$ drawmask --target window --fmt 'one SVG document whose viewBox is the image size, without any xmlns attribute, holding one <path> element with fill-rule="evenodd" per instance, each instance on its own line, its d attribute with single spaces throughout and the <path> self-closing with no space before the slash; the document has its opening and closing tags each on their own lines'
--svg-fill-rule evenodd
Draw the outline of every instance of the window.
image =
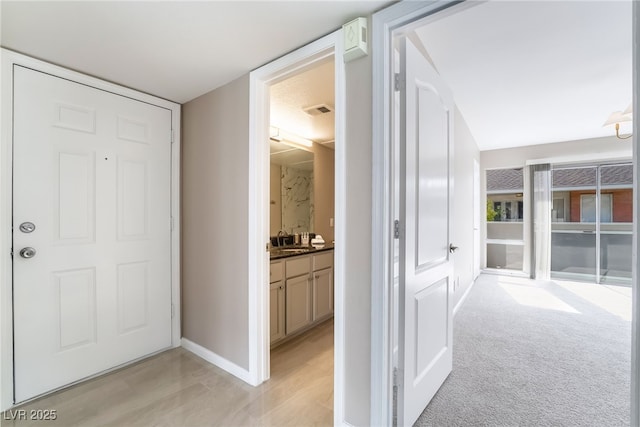
<svg viewBox="0 0 640 427">
<path fill-rule="evenodd" d="M 595 194 L 584 194 L 580 196 L 580 222 L 591 223 L 596 222 L 596 198 Z M 612 194 L 601 194 L 600 199 L 601 203 L 600 212 L 600 222 L 608 223 L 612 222 Z"/>
</svg>

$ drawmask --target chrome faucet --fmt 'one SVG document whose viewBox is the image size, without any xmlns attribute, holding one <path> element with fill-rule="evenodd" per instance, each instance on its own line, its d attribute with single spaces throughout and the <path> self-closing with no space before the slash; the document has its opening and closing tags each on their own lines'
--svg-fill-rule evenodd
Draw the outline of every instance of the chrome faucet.
<svg viewBox="0 0 640 427">
<path fill-rule="evenodd" d="M 287 237 L 290 235 L 285 231 L 287 230 L 280 230 L 277 235 L 278 245 L 280 247 L 284 246 L 281 237 Z"/>
</svg>

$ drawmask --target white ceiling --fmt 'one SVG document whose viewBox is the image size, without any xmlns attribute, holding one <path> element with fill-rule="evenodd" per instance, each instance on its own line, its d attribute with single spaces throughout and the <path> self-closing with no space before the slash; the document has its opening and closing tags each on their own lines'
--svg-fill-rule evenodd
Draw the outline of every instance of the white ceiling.
<svg viewBox="0 0 640 427">
<path fill-rule="evenodd" d="M 277 128 L 277 134 L 284 139 L 285 143 L 270 140 L 271 163 L 293 167 L 305 170 L 313 170 L 313 161 L 314 155 L 312 151 L 291 146 L 286 144 L 287 135 L 291 134 L 320 143 L 329 148 L 335 149 L 334 139 L 335 129 L 334 99 L 335 87 L 335 59 L 331 57 L 318 64 L 271 86 L 270 91 L 270 126 Z M 311 106 L 326 105 L 331 111 L 323 114 L 309 115 L 304 109 Z"/>
<path fill-rule="evenodd" d="M 288 132 L 316 142 L 324 142 L 333 141 L 335 130 L 334 126 L 335 116 L 334 111 L 317 115 L 311 115 L 305 112 L 304 108 L 321 104 L 325 104 L 333 111 L 335 90 L 334 77 L 334 59 L 330 59 L 312 68 L 271 86 L 270 122 L 272 126 L 283 129 Z"/>
<path fill-rule="evenodd" d="M 626 109 L 632 98 L 631 1 L 511 1 L 482 2 L 429 24 L 415 31 L 445 81 L 451 88 L 457 104 L 481 150 L 592 138 L 615 134 L 612 127 L 602 128 L 610 112 Z"/>
<path fill-rule="evenodd" d="M 286 53 L 329 33 L 355 17 L 366 15 L 393 2 L 387 1 L 192 1 L 111 1 L 105 2 L 83 1 L 58 2 L 5 1 L 1 2 L 1 46 L 41 59 L 180 103 L 186 102 L 226 83 Z"/>
<path fill-rule="evenodd" d="M 631 100 L 631 1 L 499 1 L 471 2 L 474 6 L 426 25 L 417 32 L 442 76 L 452 89 L 458 106 L 482 150 L 613 135 L 613 128 L 601 126 L 612 111 L 625 109 Z M 337 28 L 352 18 L 370 13 L 391 3 L 387 1 L 225 1 L 57 2 L 1 1 L 1 43 L 4 47 L 180 103 L 189 101 Z"/>
</svg>

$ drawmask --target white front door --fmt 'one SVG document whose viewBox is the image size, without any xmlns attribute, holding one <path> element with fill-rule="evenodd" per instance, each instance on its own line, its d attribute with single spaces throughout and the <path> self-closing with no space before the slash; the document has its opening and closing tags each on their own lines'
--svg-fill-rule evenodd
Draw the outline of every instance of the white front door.
<svg viewBox="0 0 640 427">
<path fill-rule="evenodd" d="M 402 37 L 400 47 L 400 78 L 405 84 L 400 95 L 400 223 L 403 229 L 400 235 L 400 250 L 399 321 L 398 394 L 397 419 L 399 425 L 412 425 L 422 412 L 452 370 L 452 293 L 453 289 L 450 232 L 452 185 L 453 121 L 453 105 L 452 96 L 428 62 L 408 39 Z"/>
<path fill-rule="evenodd" d="M 14 75 L 14 143 L 13 224 L 15 401 L 19 402 L 171 346 L 170 187 L 171 110 L 162 108 L 16 65 Z"/>
</svg>

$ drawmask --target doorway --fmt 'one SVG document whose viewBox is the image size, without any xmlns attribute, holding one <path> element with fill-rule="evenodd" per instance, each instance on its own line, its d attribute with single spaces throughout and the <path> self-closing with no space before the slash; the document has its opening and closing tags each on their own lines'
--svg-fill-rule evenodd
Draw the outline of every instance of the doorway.
<svg viewBox="0 0 640 427">
<path fill-rule="evenodd" d="M 270 161 L 269 233 L 270 237 L 269 312 L 269 341 L 272 349 L 278 346 L 278 354 L 286 359 L 286 352 L 281 346 L 294 338 L 299 342 L 309 335 L 310 330 L 325 324 L 333 315 L 334 214 L 335 126 L 335 60 L 332 56 L 270 86 L 270 135 L 269 139 Z M 333 330 L 325 326 L 329 334 L 333 337 Z"/>
<path fill-rule="evenodd" d="M 456 2 L 444 2 L 437 5 L 393 7 L 374 15 L 374 33 L 379 30 L 380 34 L 375 47 L 382 52 L 378 61 L 374 66 L 374 91 L 382 93 L 378 99 L 374 98 L 374 135 L 374 162 L 379 161 L 385 165 L 385 159 L 391 158 L 390 153 L 393 148 L 393 130 L 391 126 L 394 100 L 393 95 L 394 80 L 393 71 L 393 37 L 394 32 L 405 32 L 419 20 L 456 4 Z M 393 218 L 388 207 L 392 199 L 392 176 L 393 168 L 387 164 L 374 177 L 374 194 L 381 194 L 373 203 L 376 208 L 374 230 L 384 236 L 383 241 L 378 250 L 374 251 L 374 266 L 378 261 L 384 265 L 373 269 L 374 278 L 378 273 L 381 279 L 374 284 L 374 313 L 380 316 L 379 323 L 374 317 L 372 329 L 374 336 L 374 344 L 379 344 L 380 353 L 373 351 L 372 362 L 373 367 L 381 366 L 388 368 L 392 365 L 392 348 L 381 334 L 376 334 L 376 330 L 387 332 L 393 323 L 392 294 L 393 277 L 390 272 L 393 261 Z M 374 402 L 383 402 L 389 400 L 394 390 L 394 370 L 384 369 L 385 374 L 372 377 Z M 382 409 L 372 409 L 372 419 L 388 423 L 392 422 L 392 409 L 387 407 Z M 452 12 L 450 8 L 442 16 Z M 375 335 L 380 335 L 376 340 Z"/>
<path fill-rule="evenodd" d="M 344 325 L 343 321 L 344 258 L 343 249 L 340 244 L 345 235 L 344 220 L 345 167 L 344 162 L 344 106 L 345 100 L 344 63 L 335 52 L 342 52 L 342 31 L 337 31 L 254 71 L 250 75 L 250 165 L 249 191 L 250 195 L 249 209 L 252 214 L 249 233 L 250 257 L 249 261 L 250 329 L 250 368 L 251 382 L 257 385 L 268 379 L 270 374 L 270 336 L 269 275 L 270 259 L 269 255 L 270 233 L 269 213 L 270 205 L 270 160 L 269 145 L 264 142 L 271 138 L 270 103 L 270 87 L 295 75 L 308 70 L 335 57 L 334 66 L 335 92 L 334 96 L 335 120 L 335 154 L 334 239 L 338 244 L 335 249 L 333 266 L 334 290 L 334 421 L 341 425 L 344 415 L 343 391 Z"/>
</svg>

